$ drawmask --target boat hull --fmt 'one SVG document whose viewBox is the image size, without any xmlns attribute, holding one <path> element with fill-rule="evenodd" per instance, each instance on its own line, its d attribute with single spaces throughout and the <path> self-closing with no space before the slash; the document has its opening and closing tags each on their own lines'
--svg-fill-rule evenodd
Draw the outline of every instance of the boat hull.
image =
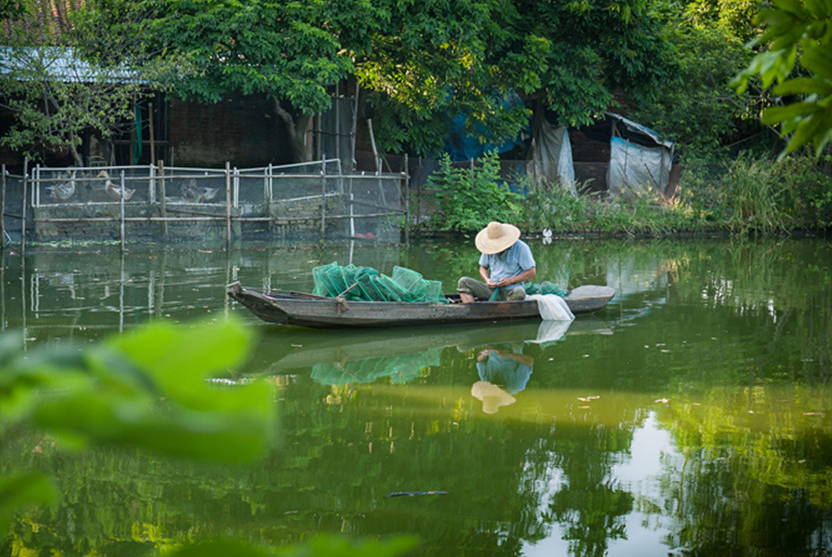
<svg viewBox="0 0 832 557">
<path fill-rule="evenodd" d="M 535 300 L 440 304 L 397 302 L 358 301 L 346 301 L 298 293 L 266 293 L 244 287 L 238 281 L 227 286 L 227 294 L 261 319 L 267 322 L 317 328 L 352 327 L 400 327 L 462 323 L 476 323 L 534 318 L 539 318 L 538 304 Z M 574 314 L 592 313 L 603 307 L 616 294 L 613 288 L 600 286 L 583 286 L 572 291 L 564 298 Z"/>
</svg>

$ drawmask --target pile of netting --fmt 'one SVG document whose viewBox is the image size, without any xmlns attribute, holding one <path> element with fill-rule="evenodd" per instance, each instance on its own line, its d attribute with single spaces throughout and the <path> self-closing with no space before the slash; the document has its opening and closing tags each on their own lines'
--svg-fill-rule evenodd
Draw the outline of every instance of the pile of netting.
<svg viewBox="0 0 832 557">
<path fill-rule="evenodd" d="M 566 290 L 549 281 L 544 281 L 540 283 L 525 283 L 525 290 L 527 295 L 542 294 L 554 294 L 563 297 L 567 294 Z"/>
<path fill-rule="evenodd" d="M 313 294 L 320 296 L 334 298 L 340 296 L 347 300 L 372 301 L 421 302 L 447 304 L 448 300 L 443 294 L 441 281 L 425 280 L 420 273 L 403 267 L 395 266 L 391 277 L 380 273 L 372 267 L 358 267 L 354 265 L 341 266 L 335 262 L 313 268 L 314 289 Z"/>
</svg>

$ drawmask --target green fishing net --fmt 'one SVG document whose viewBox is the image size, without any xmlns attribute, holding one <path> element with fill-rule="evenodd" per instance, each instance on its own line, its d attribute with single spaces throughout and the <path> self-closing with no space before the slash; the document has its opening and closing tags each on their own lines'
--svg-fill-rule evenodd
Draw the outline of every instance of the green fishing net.
<svg viewBox="0 0 832 557">
<path fill-rule="evenodd" d="M 332 298 L 342 295 L 345 300 L 370 301 L 422 302 L 444 304 L 449 303 L 442 290 L 441 281 L 426 280 L 418 272 L 399 266 L 394 267 L 392 276 L 385 275 L 370 267 L 360 267 L 353 265 L 341 266 L 336 262 L 316 267 L 312 271 L 314 283 L 313 294 Z"/>
<path fill-rule="evenodd" d="M 567 294 L 566 290 L 549 281 L 544 281 L 540 283 L 525 283 L 526 295 L 541 294 L 554 294 L 563 297 Z"/>
<path fill-rule="evenodd" d="M 422 369 L 440 364 L 439 354 L 441 349 L 431 349 L 427 351 L 397 356 L 389 356 L 344 362 L 315 364 L 312 369 L 311 376 L 316 382 L 327 385 L 342 385 L 350 383 L 369 383 L 386 377 L 391 383 L 405 383 L 419 377 Z"/>
</svg>

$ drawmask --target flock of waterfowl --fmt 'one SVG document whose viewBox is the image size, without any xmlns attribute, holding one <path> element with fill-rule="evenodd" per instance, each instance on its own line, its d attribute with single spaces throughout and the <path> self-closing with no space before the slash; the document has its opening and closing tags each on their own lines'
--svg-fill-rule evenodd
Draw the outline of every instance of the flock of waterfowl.
<svg viewBox="0 0 832 557">
<path fill-rule="evenodd" d="M 218 189 L 205 186 L 199 186 L 195 178 L 191 178 L 182 185 L 181 192 L 182 200 L 191 203 L 202 203 L 211 201 L 216 197 Z M 46 188 L 53 202 L 69 202 L 76 193 L 76 179 L 74 174 L 65 173 L 59 176 L 64 181 L 51 185 Z M 103 189 L 110 198 L 117 201 L 123 200 L 129 202 L 136 190 L 119 186 L 113 183 L 109 174 L 105 169 L 98 173 L 96 177 L 104 181 Z M 86 189 L 93 189 L 89 184 Z"/>
</svg>

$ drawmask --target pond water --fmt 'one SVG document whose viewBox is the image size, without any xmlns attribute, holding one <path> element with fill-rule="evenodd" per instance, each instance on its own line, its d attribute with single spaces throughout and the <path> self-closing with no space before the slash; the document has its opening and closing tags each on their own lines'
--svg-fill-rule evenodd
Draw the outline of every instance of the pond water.
<svg viewBox="0 0 832 557">
<path fill-rule="evenodd" d="M 249 361 L 230 378 L 262 378 L 278 386 L 279 434 L 266 458 L 242 467 L 196 464 L 128 450 L 100 449 L 74 456 L 46 444 L 42 434 L 15 427 L 3 428 L 1 475 L 23 468 L 42 469 L 55 478 L 64 496 L 55 507 L 27 509 L 16 516 L 0 551 L 1 555 L 137 555 L 220 536 L 278 547 L 323 532 L 375 538 L 410 533 L 420 540 L 414 555 L 550 556 L 753 555 L 831 555 L 832 546 L 832 244 L 823 238 L 773 241 L 529 241 L 538 261 L 538 276 L 568 286 L 607 284 L 619 293 L 604 310 L 566 325 L 535 322 L 372 331 L 314 331 L 262 323 L 224 296 L 224 285 L 236 279 L 249 286 L 312 290 L 311 268 L 334 261 L 371 266 L 390 275 L 395 264 L 411 268 L 451 289 L 460 274 L 476 275 L 474 242 L 422 242 L 406 247 L 362 243 L 320 247 L 274 246 L 228 252 L 184 248 L 132 248 L 123 257 L 116 249 L 36 250 L 2 255 L 1 328 L 24 339 L 27 347 L 63 341 L 90 343 L 150 322 L 188 323 L 235 314 L 259 335 Z"/>
</svg>

